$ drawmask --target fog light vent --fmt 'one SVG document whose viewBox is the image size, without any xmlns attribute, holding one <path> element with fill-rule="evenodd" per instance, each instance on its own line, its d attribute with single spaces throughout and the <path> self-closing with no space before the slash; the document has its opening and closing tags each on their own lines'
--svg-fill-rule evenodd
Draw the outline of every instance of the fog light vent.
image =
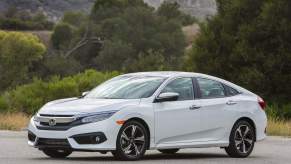
<svg viewBox="0 0 291 164">
<path fill-rule="evenodd" d="M 99 144 L 105 142 L 107 139 L 105 135 L 103 135 L 105 134 L 101 132 L 97 132 L 95 133 L 91 133 L 81 134 L 75 135 L 69 138 L 73 138 L 78 144 Z"/>
<path fill-rule="evenodd" d="M 28 140 L 32 142 L 35 142 L 36 136 L 37 135 L 35 135 L 30 131 L 28 131 Z"/>
</svg>

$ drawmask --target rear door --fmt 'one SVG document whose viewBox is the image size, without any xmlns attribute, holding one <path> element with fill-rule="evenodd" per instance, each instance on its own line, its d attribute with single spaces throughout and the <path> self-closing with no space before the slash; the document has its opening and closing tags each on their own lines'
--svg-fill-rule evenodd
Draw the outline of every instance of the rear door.
<svg viewBox="0 0 291 164">
<path fill-rule="evenodd" d="M 200 130 L 201 128 L 201 136 L 203 139 L 203 141 L 214 141 L 219 140 L 223 138 L 227 135 L 227 128 L 232 119 L 230 119 L 231 115 L 228 111 L 228 104 L 229 98 L 227 97 L 227 93 L 223 84 L 217 81 L 205 78 L 196 78 L 196 82 L 201 109 L 200 108 L 201 125 Z"/>
</svg>

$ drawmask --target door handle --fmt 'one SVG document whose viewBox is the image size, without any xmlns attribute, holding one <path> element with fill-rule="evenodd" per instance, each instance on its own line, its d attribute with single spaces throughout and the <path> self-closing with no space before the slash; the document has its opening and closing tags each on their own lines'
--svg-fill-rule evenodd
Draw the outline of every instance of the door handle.
<svg viewBox="0 0 291 164">
<path fill-rule="evenodd" d="M 193 105 L 188 108 L 191 110 L 195 110 L 201 108 L 201 106 Z"/>
<path fill-rule="evenodd" d="M 238 103 L 232 100 L 229 101 L 225 104 L 230 105 L 234 105 Z"/>
</svg>

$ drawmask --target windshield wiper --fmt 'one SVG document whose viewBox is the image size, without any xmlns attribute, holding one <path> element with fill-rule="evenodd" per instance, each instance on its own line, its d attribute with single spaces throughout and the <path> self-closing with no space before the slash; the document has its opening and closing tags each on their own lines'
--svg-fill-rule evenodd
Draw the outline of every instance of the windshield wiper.
<svg viewBox="0 0 291 164">
<path fill-rule="evenodd" d="M 98 99 L 122 99 L 120 98 L 108 97 L 95 97 Z"/>
</svg>

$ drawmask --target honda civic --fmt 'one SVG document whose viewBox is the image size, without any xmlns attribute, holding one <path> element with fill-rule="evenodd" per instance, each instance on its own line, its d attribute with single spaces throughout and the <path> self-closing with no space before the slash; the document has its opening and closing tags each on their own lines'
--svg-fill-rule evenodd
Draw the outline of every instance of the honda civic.
<svg viewBox="0 0 291 164">
<path fill-rule="evenodd" d="M 243 158 L 249 156 L 253 150 L 255 143 L 265 138 L 267 120 L 265 112 L 266 103 L 261 97 L 237 85 L 222 79 L 204 74 L 185 72 L 142 72 L 120 75 L 105 82 L 88 92 L 84 92 L 80 97 L 62 99 L 49 102 L 42 107 L 31 120 L 28 129 L 28 144 L 40 150 L 49 157 L 56 158 L 64 158 L 68 156 L 74 151 L 82 151 L 106 153 L 111 152 L 118 160 L 137 160 L 143 157 L 147 150 L 157 150 L 162 153 L 173 154 L 184 148 L 193 148 L 216 147 L 224 148 L 229 157 Z"/>
</svg>

